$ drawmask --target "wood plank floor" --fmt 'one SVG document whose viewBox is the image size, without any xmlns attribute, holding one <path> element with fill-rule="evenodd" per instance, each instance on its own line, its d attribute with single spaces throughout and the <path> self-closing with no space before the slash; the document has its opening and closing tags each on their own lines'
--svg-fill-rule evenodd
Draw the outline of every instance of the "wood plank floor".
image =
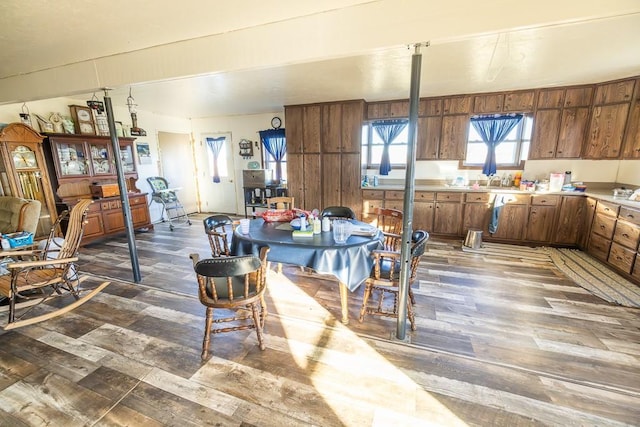
<svg viewBox="0 0 640 427">
<path fill-rule="evenodd" d="M 167 425 L 273 426 L 296 425 L 341 426 L 419 426 L 640 425 L 640 310 L 616 306 L 594 297 L 562 275 L 548 260 L 532 251 L 511 256 L 462 252 L 459 241 L 431 240 L 414 287 L 418 328 L 405 343 L 395 340 L 395 320 L 368 316 L 361 325 L 357 320 L 363 289 L 350 294 L 350 325 L 341 325 L 337 282 L 330 277 L 314 275 L 297 267 L 284 265 L 283 272 L 269 271 L 266 351 L 259 351 L 255 334 L 246 330 L 212 337 L 212 358 L 205 363 L 199 360 L 205 313 L 197 298 L 195 280 L 188 254 L 194 252 L 206 257 L 209 251 L 199 216 L 193 218 L 193 225 L 169 230 L 167 224 L 157 224 L 154 231 L 135 234 L 143 281 L 133 284 L 127 240 L 122 236 L 81 248 L 80 270 L 96 275 L 87 282 L 99 283 L 107 276 L 113 283 L 86 304 L 52 321 L 0 333 L 0 425 L 16 426 Z M 53 310 L 48 305 L 35 310 Z M 7 314 L 0 314 L 3 325 Z"/>
</svg>

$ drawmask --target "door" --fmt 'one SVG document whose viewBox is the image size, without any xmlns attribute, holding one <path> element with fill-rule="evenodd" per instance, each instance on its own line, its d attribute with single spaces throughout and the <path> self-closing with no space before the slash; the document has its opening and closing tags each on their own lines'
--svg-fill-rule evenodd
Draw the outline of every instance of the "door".
<svg viewBox="0 0 640 427">
<path fill-rule="evenodd" d="M 202 140 L 197 148 L 200 152 L 198 157 L 202 159 L 203 169 L 203 173 L 199 176 L 200 182 L 201 196 L 202 204 L 201 208 L 203 212 L 211 212 L 233 214 L 237 214 L 237 193 L 234 174 L 235 175 L 234 156 L 231 133 L 212 133 L 210 134 L 202 134 Z M 214 164 L 213 153 L 209 148 L 207 142 L 207 138 L 211 138 L 215 139 L 225 137 L 218 155 L 218 174 L 221 182 L 214 182 L 213 178 L 214 172 Z"/>
<path fill-rule="evenodd" d="M 185 171 L 197 170 L 193 160 L 193 153 L 191 139 L 188 134 L 181 134 L 165 132 L 158 132 L 159 150 L 159 155 L 161 164 L 160 173 L 168 182 L 170 188 L 180 188 L 176 192 L 177 196 L 187 213 L 198 212 L 198 197 L 197 184 L 195 174 L 191 173 L 185 173 Z"/>
</svg>

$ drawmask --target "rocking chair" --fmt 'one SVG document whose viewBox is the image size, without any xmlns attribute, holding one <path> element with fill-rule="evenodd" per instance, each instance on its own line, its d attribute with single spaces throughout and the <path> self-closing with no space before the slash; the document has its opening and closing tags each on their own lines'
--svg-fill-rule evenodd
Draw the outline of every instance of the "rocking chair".
<svg viewBox="0 0 640 427">
<path fill-rule="evenodd" d="M 75 263 L 78 259 L 77 254 L 86 222 L 87 213 L 92 200 L 82 198 L 71 210 L 62 213 L 54 225 L 43 249 L 33 249 L 2 251 L 0 256 L 11 259 L 5 265 L 10 274 L 0 276 L 0 300 L 7 299 L 9 304 L 8 322 L 4 329 L 7 330 L 44 321 L 65 313 L 84 303 L 106 287 L 111 282 L 104 282 L 81 297 L 79 286 L 87 277 L 79 278 Z M 33 317 L 24 317 L 34 306 L 58 297 L 70 295 L 74 296 L 75 301 L 54 311 Z M 63 240 L 57 236 L 60 223 L 67 220 L 67 229 Z M 29 306 L 16 320 L 16 309 Z"/>
</svg>

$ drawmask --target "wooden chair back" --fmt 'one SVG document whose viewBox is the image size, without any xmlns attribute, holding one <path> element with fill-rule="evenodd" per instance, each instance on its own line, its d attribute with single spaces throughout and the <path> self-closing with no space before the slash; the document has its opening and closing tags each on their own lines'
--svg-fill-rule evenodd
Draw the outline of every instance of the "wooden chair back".
<svg viewBox="0 0 640 427">
<path fill-rule="evenodd" d="M 204 229 L 209 241 L 212 257 L 229 256 L 231 255 L 229 245 L 229 234 L 234 231 L 233 221 L 228 215 L 212 215 L 203 220 Z"/>
<path fill-rule="evenodd" d="M 387 208 L 375 207 L 373 213 L 375 216 L 374 224 L 383 232 L 384 238 L 384 246 L 386 250 L 399 250 L 400 246 L 403 224 L 403 212 L 399 210 Z"/>
<path fill-rule="evenodd" d="M 266 201 L 267 207 L 270 209 L 294 209 L 294 197 L 289 197 L 282 196 L 278 197 L 267 198 Z"/>
<path fill-rule="evenodd" d="M 255 329 L 257 334 L 260 349 L 264 351 L 263 328 L 267 313 L 267 309 L 264 298 L 266 287 L 267 262 L 266 260 L 269 248 L 265 246 L 261 248 L 259 257 L 253 256 L 237 256 L 223 257 L 200 260 L 197 254 L 189 255 L 192 260 L 198 284 L 198 294 L 200 302 L 206 306 L 205 330 L 201 358 L 208 359 L 211 334 L 250 329 Z M 213 313 L 215 309 L 225 309 L 234 311 L 234 316 L 214 319 Z M 212 323 L 222 323 L 233 322 L 232 326 L 212 329 Z M 250 314 L 246 313 L 246 308 L 250 308 Z"/>
</svg>

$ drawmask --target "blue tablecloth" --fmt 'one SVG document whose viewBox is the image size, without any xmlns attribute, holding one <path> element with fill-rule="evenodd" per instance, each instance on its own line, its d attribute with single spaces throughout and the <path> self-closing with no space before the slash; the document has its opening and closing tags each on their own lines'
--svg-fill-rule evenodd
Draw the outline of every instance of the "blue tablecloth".
<svg viewBox="0 0 640 427">
<path fill-rule="evenodd" d="M 335 243 L 331 232 L 323 232 L 312 237 L 293 237 L 291 230 L 282 229 L 282 223 L 266 223 L 262 218 L 251 220 L 249 235 L 241 234 L 239 228 L 235 231 L 232 239 L 231 250 L 234 255 L 257 255 L 261 246 L 269 246 L 270 250 L 267 259 L 270 261 L 298 265 L 311 268 L 318 272 L 332 274 L 351 291 L 356 290 L 369 275 L 374 262 L 370 255 L 373 250 L 382 248 L 382 233 L 378 232 L 372 237 L 351 235 L 346 243 L 339 245 Z M 365 225 L 358 221 L 351 221 L 357 225 Z"/>
</svg>

